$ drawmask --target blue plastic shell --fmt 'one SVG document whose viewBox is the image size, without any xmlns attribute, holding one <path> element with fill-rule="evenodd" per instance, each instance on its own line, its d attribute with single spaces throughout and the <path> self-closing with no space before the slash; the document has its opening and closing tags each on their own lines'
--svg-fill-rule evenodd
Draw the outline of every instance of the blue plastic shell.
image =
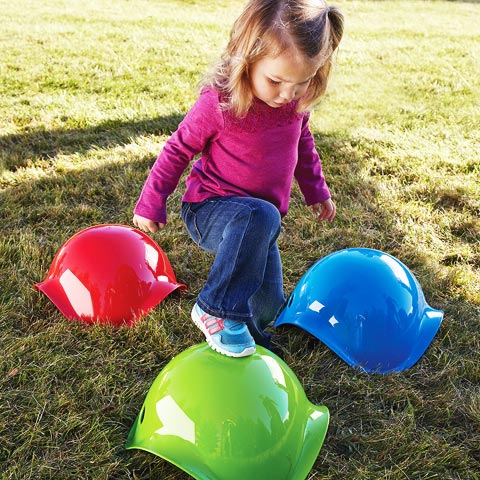
<svg viewBox="0 0 480 480">
<path fill-rule="evenodd" d="M 428 348 L 441 324 L 444 312 L 430 307 L 427 303 L 420 285 L 410 270 L 396 258 L 381 251 L 364 248 L 352 248 L 335 252 L 317 261 L 300 280 L 289 298 L 285 307 L 275 321 L 275 327 L 285 324 L 292 324 L 305 330 L 316 337 L 350 365 L 372 373 L 400 372 L 413 366 Z"/>
</svg>

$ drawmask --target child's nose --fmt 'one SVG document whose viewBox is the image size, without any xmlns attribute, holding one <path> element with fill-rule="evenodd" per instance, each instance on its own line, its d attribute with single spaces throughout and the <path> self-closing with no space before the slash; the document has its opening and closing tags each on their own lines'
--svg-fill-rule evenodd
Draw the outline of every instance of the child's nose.
<svg viewBox="0 0 480 480">
<path fill-rule="evenodd" d="M 280 93 L 281 98 L 287 101 L 292 101 L 295 97 L 295 91 L 294 87 L 289 87 L 291 88 L 286 88 L 282 90 L 281 95 Z"/>
</svg>

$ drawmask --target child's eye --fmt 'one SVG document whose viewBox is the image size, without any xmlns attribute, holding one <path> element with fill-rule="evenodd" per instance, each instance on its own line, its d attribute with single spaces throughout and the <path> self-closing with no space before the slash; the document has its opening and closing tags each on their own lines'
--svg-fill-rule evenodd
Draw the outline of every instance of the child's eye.
<svg viewBox="0 0 480 480">
<path fill-rule="evenodd" d="M 270 84 L 274 85 L 278 85 L 282 82 L 274 80 L 270 78 L 268 80 Z"/>
</svg>

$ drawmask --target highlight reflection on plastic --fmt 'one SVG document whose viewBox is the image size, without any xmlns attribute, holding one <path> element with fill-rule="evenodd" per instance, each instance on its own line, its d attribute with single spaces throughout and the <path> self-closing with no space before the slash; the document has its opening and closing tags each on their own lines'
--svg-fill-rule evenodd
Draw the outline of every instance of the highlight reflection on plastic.
<svg viewBox="0 0 480 480">
<path fill-rule="evenodd" d="M 35 285 L 36 288 L 46 294 L 62 313 L 71 320 L 80 320 L 88 322 L 103 322 L 118 325 L 124 324 L 129 325 L 156 306 L 169 294 L 177 288 L 186 289 L 185 285 L 177 283 L 172 267 L 165 253 L 149 236 L 134 228 L 122 225 L 99 225 L 82 230 L 70 238 L 57 252 L 44 282 Z"/>
<path fill-rule="evenodd" d="M 427 304 L 421 286 L 408 268 L 396 258 L 381 251 L 364 248 L 353 248 L 334 252 L 315 263 L 300 280 L 291 295 L 286 306 L 275 321 L 275 325 L 292 324 L 304 329 L 319 339 L 350 365 L 374 373 L 385 373 L 407 369 L 415 364 L 431 343 L 443 319 L 443 312 L 432 308 Z"/>
<path fill-rule="evenodd" d="M 309 402 L 301 385 L 293 372 L 278 356 L 259 346 L 253 356 L 237 359 L 219 355 L 204 343 L 192 347 L 175 357 L 158 376 L 150 388 L 140 412 L 129 434 L 126 449 L 142 449 L 159 456 L 176 465 L 198 480 L 272 480 L 305 480 L 322 446 L 328 426 L 329 414 L 327 407 L 314 405 Z"/>
</svg>

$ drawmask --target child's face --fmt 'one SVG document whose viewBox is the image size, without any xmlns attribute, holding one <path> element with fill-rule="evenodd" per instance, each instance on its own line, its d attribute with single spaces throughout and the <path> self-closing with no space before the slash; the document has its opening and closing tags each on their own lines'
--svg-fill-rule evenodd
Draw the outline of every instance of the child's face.
<svg viewBox="0 0 480 480">
<path fill-rule="evenodd" d="M 275 57 L 268 56 L 263 58 L 252 65 L 249 72 L 250 83 L 254 96 L 261 100 L 270 106 L 276 108 L 280 107 L 294 100 L 301 98 L 305 93 L 311 80 L 321 65 L 319 61 L 311 60 L 306 61 L 305 58 L 293 52 L 287 51 Z"/>
</svg>

